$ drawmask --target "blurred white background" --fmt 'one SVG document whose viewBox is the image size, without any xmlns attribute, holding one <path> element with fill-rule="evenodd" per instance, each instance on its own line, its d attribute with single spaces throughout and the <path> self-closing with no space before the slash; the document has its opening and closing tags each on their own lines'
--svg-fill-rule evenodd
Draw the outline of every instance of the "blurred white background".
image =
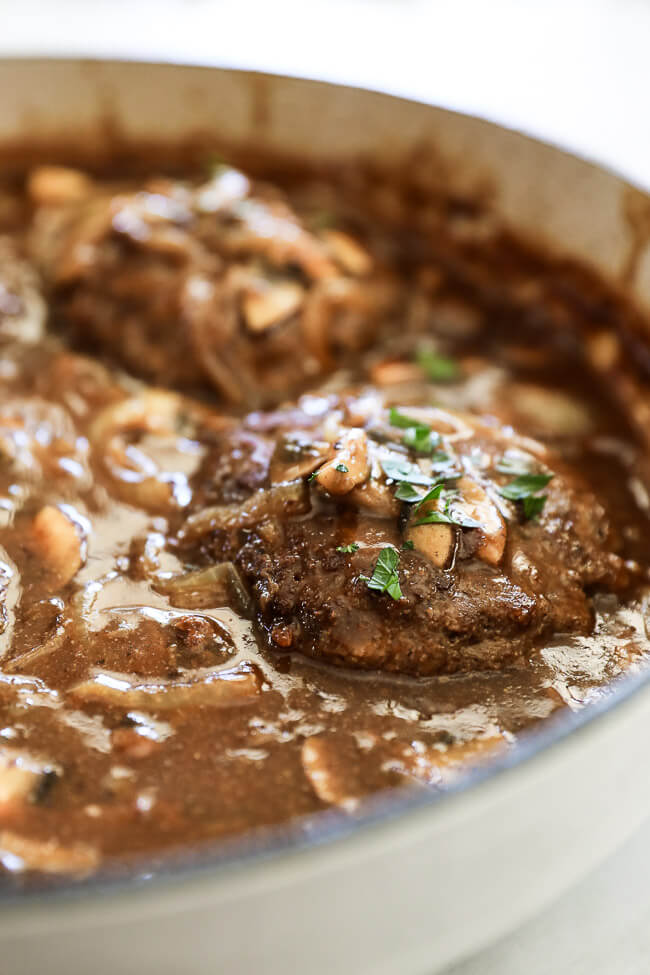
<svg viewBox="0 0 650 975">
<path fill-rule="evenodd" d="M 374 87 L 478 113 L 573 148 L 625 172 L 630 177 L 650 186 L 650 0 L 22 0 L 0 0 L 2 19 L 0 53 L 66 53 L 154 57 L 281 71 Z"/>
</svg>

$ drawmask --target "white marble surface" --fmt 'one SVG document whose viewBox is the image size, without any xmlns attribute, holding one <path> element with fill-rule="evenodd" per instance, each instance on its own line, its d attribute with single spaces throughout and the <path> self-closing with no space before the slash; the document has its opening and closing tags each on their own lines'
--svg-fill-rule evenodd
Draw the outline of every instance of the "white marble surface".
<svg viewBox="0 0 650 975">
<path fill-rule="evenodd" d="M 0 54 L 66 54 L 170 59 L 300 74 L 377 88 L 483 115 L 564 145 L 613 167 L 650 188 L 650 0 L 326 0 L 79 0 L 0 0 Z M 477 958 L 455 967 L 449 975 L 643 975 L 650 969 L 650 824 L 615 857 L 539 917 Z"/>
</svg>

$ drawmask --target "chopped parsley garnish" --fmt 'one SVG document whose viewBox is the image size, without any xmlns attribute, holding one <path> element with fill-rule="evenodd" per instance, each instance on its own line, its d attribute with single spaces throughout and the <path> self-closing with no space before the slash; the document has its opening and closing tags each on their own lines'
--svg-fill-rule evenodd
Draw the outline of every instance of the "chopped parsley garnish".
<svg viewBox="0 0 650 975">
<path fill-rule="evenodd" d="M 393 480 L 413 484 L 427 486 L 431 486 L 433 482 L 432 478 L 422 472 L 418 466 L 406 460 L 388 457 L 381 460 L 381 465 L 387 477 Z"/>
<path fill-rule="evenodd" d="M 318 475 L 319 471 L 317 470 L 312 473 L 307 480 L 310 482 L 316 479 Z"/>
<path fill-rule="evenodd" d="M 453 509 L 453 502 L 458 499 L 458 491 L 446 489 L 444 484 L 440 483 L 433 488 L 419 503 L 414 510 L 417 511 L 428 501 L 440 499 L 444 505 L 443 510 L 433 510 L 427 512 L 415 522 L 416 526 L 439 523 L 454 525 L 459 527 L 472 528 L 480 527 L 480 523 L 457 508 Z"/>
<path fill-rule="evenodd" d="M 435 510 L 428 512 L 415 522 L 416 526 L 439 523 L 449 524 L 460 527 L 471 528 L 479 528 L 481 523 L 457 510 L 453 512 L 448 504 L 443 512 Z"/>
<path fill-rule="evenodd" d="M 399 600 L 402 596 L 397 569 L 400 557 L 398 550 L 391 546 L 387 546 L 381 551 L 372 574 L 370 578 L 364 577 L 368 588 L 381 593 L 387 593 L 394 600 Z"/>
<path fill-rule="evenodd" d="M 392 426 L 402 429 L 406 429 L 422 427 L 428 431 L 429 427 L 426 426 L 419 421 L 402 413 L 396 407 L 391 407 L 389 413 L 389 421 Z"/>
<path fill-rule="evenodd" d="M 349 473 L 349 469 L 345 464 L 341 463 L 340 463 L 335 466 L 335 470 L 338 472 L 343 473 Z"/>
<path fill-rule="evenodd" d="M 432 453 L 439 446 L 441 439 L 439 434 L 422 425 L 410 428 L 406 430 L 401 441 L 404 445 L 418 453 L 427 455 Z"/>
<path fill-rule="evenodd" d="M 441 444 L 441 436 L 436 432 L 432 431 L 428 425 L 402 413 L 397 408 L 391 407 L 389 415 L 389 421 L 391 425 L 405 431 L 401 442 L 407 447 L 423 454 L 431 454 Z"/>
<path fill-rule="evenodd" d="M 529 520 L 534 518 L 541 513 L 542 510 L 547 499 L 547 495 L 534 495 L 523 499 L 523 510 L 525 519 Z"/>
<path fill-rule="evenodd" d="M 449 382 L 458 378 L 460 370 L 457 362 L 452 358 L 440 355 L 436 353 L 430 348 L 424 347 L 420 347 L 416 353 L 415 359 L 417 364 L 426 374 L 429 379 L 434 382 Z"/>
<path fill-rule="evenodd" d="M 435 472 L 442 473 L 444 469 L 449 467 L 453 462 L 451 455 L 444 451 L 436 451 L 431 458 L 432 467 Z"/>
<path fill-rule="evenodd" d="M 423 496 L 419 498 L 415 510 L 421 507 L 425 503 L 430 501 L 439 499 L 443 493 L 444 487 L 444 483 L 437 483 Z"/>
<path fill-rule="evenodd" d="M 395 492 L 395 499 L 411 503 L 412 502 L 416 502 L 421 500 L 422 496 L 413 486 L 413 485 L 407 482 L 400 482 Z"/>
<path fill-rule="evenodd" d="M 449 497 L 455 496 L 455 492 L 445 489 L 445 481 L 438 481 L 427 493 L 423 495 L 413 487 L 411 483 L 405 482 L 401 482 L 396 489 L 395 496 L 396 499 L 410 503 L 416 503 L 416 509 L 421 505 L 427 501 L 438 499 L 442 494 L 446 490 Z"/>
<path fill-rule="evenodd" d="M 407 550 L 413 550 L 415 547 L 414 542 L 411 540 L 405 540 L 402 545 L 402 549 Z"/>
<path fill-rule="evenodd" d="M 322 209 L 312 214 L 310 218 L 310 223 L 313 230 L 323 230 L 336 227 L 337 223 L 337 217 L 331 210 Z"/>
<path fill-rule="evenodd" d="M 530 474 L 535 459 L 526 454 L 509 450 L 499 459 L 495 465 L 495 469 L 497 472 L 513 476 L 517 476 Z"/>
<path fill-rule="evenodd" d="M 338 546 L 336 549 L 337 552 L 349 554 L 358 551 L 360 547 L 358 543 L 354 542 L 347 545 L 342 546 Z"/>
<path fill-rule="evenodd" d="M 545 495 L 538 494 L 552 479 L 554 474 L 535 474 L 528 473 L 520 475 L 498 490 L 501 495 L 509 500 L 522 502 L 524 516 L 527 520 L 536 517 L 542 510 L 547 499 Z"/>
<path fill-rule="evenodd" d="M 220 171 L 228 167 L 228 163 L 224 156 L 215 151 L 208 154 L 205 160 L 205 167 L 209 177 L 214 177 L 219 174 Z"/>
</svg>

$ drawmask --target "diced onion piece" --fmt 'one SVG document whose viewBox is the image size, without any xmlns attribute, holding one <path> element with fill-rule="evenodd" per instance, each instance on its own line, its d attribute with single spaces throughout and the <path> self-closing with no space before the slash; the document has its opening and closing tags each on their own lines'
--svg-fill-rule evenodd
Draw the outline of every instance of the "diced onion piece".
<svg viewBox="0 0 650 975">
<path fill-rule="evenodd" d="M 483 561 L 494 566 L 498 565 L 503 557 L 506 541 L 506 525 L 496 506 L 490 499 L 485 491 L 477 482 L 467 477 L 462 477 L 457 484 L 461 496 L 459 501 L 454 502 L 454 508 L 459 509 L 470 518 L 479 522 L 481 534 L 477 550 L 477 556 Z"/>
<path fill-rule="evenodd" d="M 43 776 L 55 771 L 55 767 L 50 763 L 34 757 L 24 752 L 7 749 L 1 749 L 0 754 L 0 809 L 4 804 L 16 801 L 25 802 L 32 798 Z"/>
<path fill-rule="evenodd" d="M 37 513 L 32 525 L 32 544 L 34 549 L 46 565 L 56 576 L 59 583 L 63 586 L 72 579 L 82 565 L 82 541 L 78 529 L 60 508 L 53 505 L 46 505 Z"/>
<path fill-rule="evenodd" d="M 383 387 L 404 384 L 416 384 L 420 382 L 422 378 L 422 374 L 420 368 L 415 364 L 402 361 L 384 361 L 374 365 L 371 370 L 371 379 L 374 384 Z"/>
<path fill-rule="evenodd" d="M 53 839 L 43 840 L 32 839 L 4 829 L 0 834 L 0 862 L 13 871 L 36 870 L 47 873 L 84 875 L 91 872 L 98 866 L 100 859 L 99 852 L 92 846 L 82 843 L 76 843 L 66 846 Z M 10 865 L 6 862 L 10 859 Z"/>
<path fill-rule="evenodd" d="M 248 663 L 244 663 L 230 669 L 205 669 L 188 673 L 180 678 L 143 680 L 130 674 L 101 671 L 95 671 L 91 678 L 71 688 L 69 693 L 88 702 L 97 702 L 125 708 L 164 710 L 201 705 L 224 707 L 240 703 L 254 697 L 260 693 L 260 682 L 257 674 Z"/>
<path fill-rule="evenodd" d="M 606 372 L 616 366 L 619 360 L 621 348 L 618 336 L 614 332 L 602 330 L 586 339 L 586 345 L 588 357 L 593 367 L 600 372 Z"/>
<path fill-rule="evenodd" d="M 361 276 L 368 274 L 372 270 L 373 262 L 371 257 L 361 244 L 345 232 L 333 229 L 327 229 L 322 232 L 322 237 L 325 241 L 331 254 L 340 266 L 350 274 Z"/>
<path fill-rule="evenodd" d="M 304 296 L 304 289 L 297 283 L 289 281 L 267 282 L 261 289 L 252 290 L 245 294 L 242 300 L 243 313 L 248 329 L 254 333 L 261 333 L 287 319 L 297 312 L 301 307 Z"/>
<path fill-rule="evenodd" d="M 87 197 L 92 189 L 92 181 L 85 173 L 71 168 L 56 166 L 41 166 L 31 171 L 27 183 L 27 190 L 30 198 L 36 205 L 59 205 L 78 201 Z"/>
<path fill-rule="evenodd" d="M 433 746 L 412 747 L 405 753 L 399 764 L 406 773 L 431 785 L 448 785 L 469 769 L 489 760 L 505 750 L 507 743 L 503 736 L 495 734 L 453 745 L 444 749 L 439 749 Z"/>
<path fill-rule="evenodd" d="M 319 486 L 328 492 L 336 495 L 348 493 L 354 488 L 366 481 L 370 473 L 367 438 L 365 432 L 354 427 L 344 433 L 334 448 L 334 456 L 318 470 L 316 479 Z"/>
</svg>

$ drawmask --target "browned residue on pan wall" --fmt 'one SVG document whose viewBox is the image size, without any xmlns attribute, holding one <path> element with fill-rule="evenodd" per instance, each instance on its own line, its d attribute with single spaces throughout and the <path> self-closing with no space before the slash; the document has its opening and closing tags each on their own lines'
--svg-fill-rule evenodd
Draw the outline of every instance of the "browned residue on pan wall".
<svg viewBox="0 0 650 975">
<path fill-rule="evenodd" d="M 634 187 L 629 186 L 624 189 L 622 205 L 624 221 L 629 231 L 629 244 L 628 253 L 622 267 L 621 280 L 625 287 L 631 287 L 635 281 L 643 254 L 650 242 L 650 196 Z"/>
</svg>

